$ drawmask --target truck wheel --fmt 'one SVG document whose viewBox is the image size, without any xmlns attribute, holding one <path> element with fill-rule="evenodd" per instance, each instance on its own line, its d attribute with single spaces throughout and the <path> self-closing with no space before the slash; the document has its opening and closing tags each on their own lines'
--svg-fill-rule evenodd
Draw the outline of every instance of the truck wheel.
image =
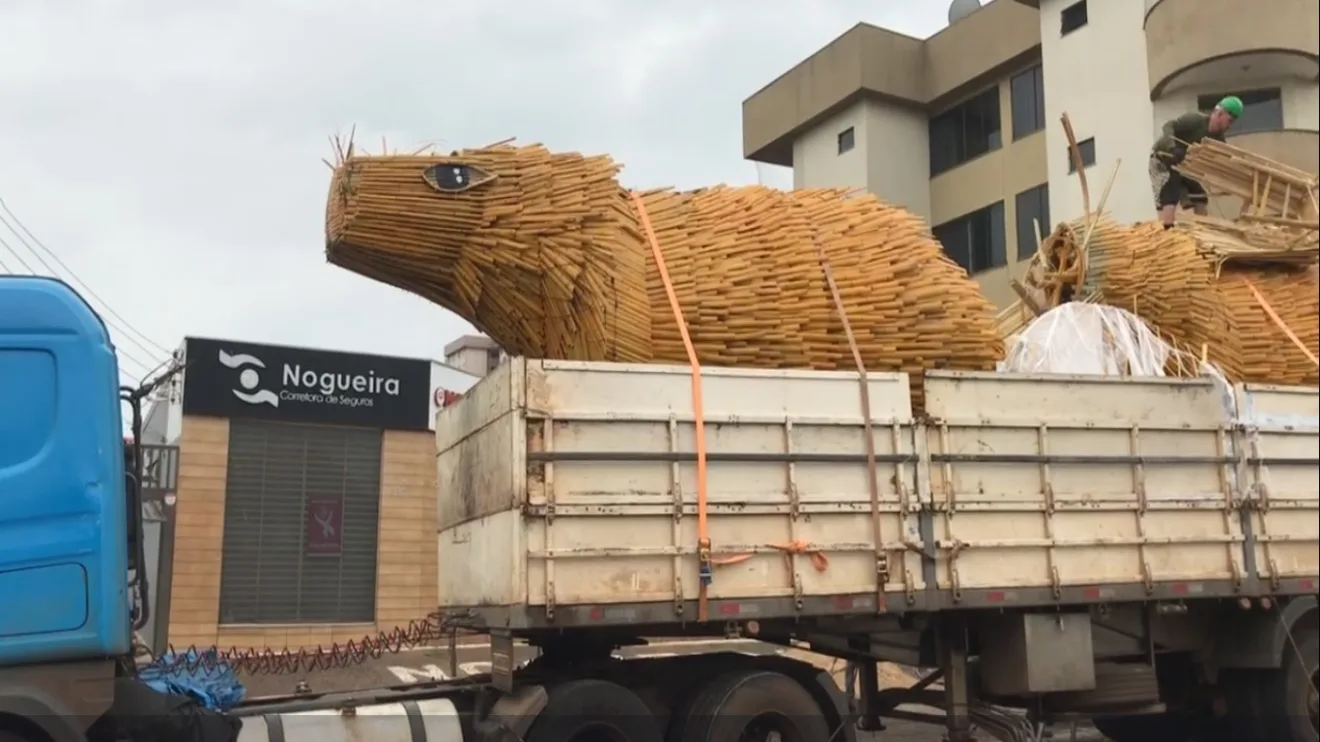
<svg viewBox="0 0 1320 742">
<path fill-rule="evenodd" d="M 1179 717 L 1163 714 L 1150 715 L 1097 717 L 1093 719 L 1093 724 L 1099 732 L 1112 742 L 1185 742 L 1188 737 L 1187 725 Z"/>
<path fill-rule="evenodd" d="M 1280 668 L 1269 672 L 1269 678 L 1260 690 L 1260 699 L 1263 715 L 1270 731 L 1269 739 L 1273 742 L 1316 742 L 1320 737 L 1320 726 L 1317 691 L 1317 655 L 1320 651 L 1320 636 L 1315 625 L 1310 625 L 1295 632 L 1293 641 L 1285 644 Z"/>
<path fill-rule="evenodd" d="M 1259 670 L 1226 669 L 1219 672 L 1219 699 L 1211 702 L 1211 706 L 1203 709 L 1193 718 L 1194 730 L 1191 736 L 1195 742 L 1254 742 L 1271 739 L 1262 724 L 1258 691 L 1262 682 Z M 1218 706 L 1219 714 L 1214 710 Z"/>
<path fill-rule="evenodd" d="M 51 738 L 32 722 L 26 719 L 9 717 L 0 714 L 0 742 L 48 742 Z"/>
<path fill-rule="evenodd" d="M 621 686 L 604 680 L 585 679 L 566 682 L 549 689 L 547 704 L 530 727 L 524 742 L 664 742 L 655 715 L 635 693 Z"/>
<path fill-rule="evenodd" d="M 830 742 L 830 732 L 818 703 L 802 685 L 782 673 L 763 671 L 747 671 L 728 674 L 716 679 L 702 689 L 675 713 L 669 726 L 668 742 Z"/>
</svg>

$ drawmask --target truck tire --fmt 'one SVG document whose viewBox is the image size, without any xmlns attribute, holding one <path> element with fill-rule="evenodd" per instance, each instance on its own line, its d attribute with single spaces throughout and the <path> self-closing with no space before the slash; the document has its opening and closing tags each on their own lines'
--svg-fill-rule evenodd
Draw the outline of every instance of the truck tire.
<svg viewBox="0 0 1320 742">
<path fill-rule="evenodd" d="M 663 742 L 663 737 L 654 714 L 636 694 L 622 686 L 602 680 L 586 679 L 565 682 L 550 689 L 546 706 L 537 716 L 525 738 L 525 742 Z"/>
<path fill-rule="evenodd" d="M 1293 640 L 1285 644 L 1281 665 L 1278 669 L 1269 671 L 1267 680 L 1260 689 L 1261 711 L 1269 731 L 1269 742 L 1316 742 L 1320 737 L 1320 722 L 1317 718 L 1317 654 L 1320 650 L 1320 636 L 1314 623 L 1294 630 Z"/>
<path fill-rule="evenodd" d="M 52 737 L 44 732 L 33 722 L 18 718 L 0 716 L 0 742 L 50 742 Z"/>
<path fill-rule="evenodd" d="M 669 726 L 667 742 L 726 742 L 733 739 L 742 742 L 762 742 L 777 738 L 770 732 L 777 732 L 779 742 L 829 742 L 831 735 L 820 706 L 809 692 L 795 680 L 781 673 L 757 670 L 732 673 L 717 678 L 700 690 L 673 715 Z"/>
<path fill-rule="evenodd" d="M 1214 704 L 1220 707 L 1220 715 L 1216 714 L 1212 708 L 1203 709 L 1194 719 L 1194 729 L 1191 738 L 1196 742 L 1253 742 L 1268 740 L 1269 736 L 1262 723 L 1259 699 L 1259 688 L 1262 682 L 1260 672 L 1255 670 L 1226 669 L 1219 672 L 1219 702 Z"/>
<path fill-rule="evenodd" d="M 1092 722 L 1099 732 L 1112 742 L 1187 742 L 1189 729 L 1182 719 L 1168 714 L 1156 714 L 1151 715 L 1095 717 Z"/>
</svg>

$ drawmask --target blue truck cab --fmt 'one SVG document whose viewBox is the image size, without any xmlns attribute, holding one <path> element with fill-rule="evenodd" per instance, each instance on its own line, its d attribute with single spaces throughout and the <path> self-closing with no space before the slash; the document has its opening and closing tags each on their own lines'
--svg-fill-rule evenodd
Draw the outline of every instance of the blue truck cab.
<svg viewBox="0 0 1320 742">
<path fill-rule="evenodd" d="M 0 731 L 5 731 L 5 719 L 40 718 L 44 714 L 86 713 L 94 709 L 66 708 L 61 687 L 79 687 L 83 700 L 97 705 L 105 694 L 88 684 L 90 680 L 112 677 L 114 660 L 131 655 L 133 626 L 128 576 L 133 519 L 125 474 L 124 434 L 117 358 L 105 324 L 77 292 L 59 280 L 27 276 L 0 276 Z M 53 740 L 66 737 L 53 727 L 45 735 Z"/>
</svg>

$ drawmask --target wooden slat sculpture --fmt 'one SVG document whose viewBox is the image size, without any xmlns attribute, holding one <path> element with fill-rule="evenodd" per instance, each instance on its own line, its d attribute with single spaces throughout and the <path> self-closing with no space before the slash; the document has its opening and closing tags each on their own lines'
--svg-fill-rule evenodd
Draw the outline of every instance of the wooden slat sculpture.
<svg viewBox="0 0 1320 742">
<path fill-rule="evenodd" d="M 336 164 L 327 207 L 327 254 L 329 262 L 420 295 L 462 316 L 513 354 L 556 359 L 686 363 L 686 354 L 632 197 L 616 180 L 620 167 L 608 157 L 552 152 L 543 147 L 502 144 L 450 155 L 365 156 L 348 153 Z M 818 257 L 818 244 L 831 266 L 863 359 L 869 370 L 992 369 L 1003 353 L 991 306 L 965 272 L 948 258 L 921 219 L 901 209 L 842 190 L 777 191 L 766 187 L 716 187 L 694 191 L 652 190 L 641 194 L 702 364 L 775 368 L 853 369 L 853 359 Z"/>
<path fill-rule="evenodd" d="M 1303 385 L 1320 384 L 1320 281 L 1316 280 L 1320 230 L 1317 176 L 1226 144 L 1209 140 L 1191 146 L 1180 169 L 1203 184 L 1211 194 L 1237 196 L 1243 203 L 1236 220 L 1180 215 L 1176 229 L 1165 231 L 1157 221 L 1122 227 L 1104 215 L 1103 208 L 1114 179 L 1112 174 L 1095 211 L 1091 211 L 1084 167 L 1077 167 L 1086 217 L 1058 225 L 1042 242 L 1017 288 L 1022 299 L 997 315 L 1001 335 L 1010 339 L 1035 317 L 1065 301 L 1093 301 L 1117 306 L 1136 314 L 1186 355 L 1215 363 L 1231 381 Z M 1074 162 L 1081 162 L 1069 119 L 1065 113 L 1060 120 L 1073 151 Z M 1198 375 L 1196 364 L 1168 368 L 1172 375 Z"/>
<path fill-rule="evenodd" d="M 1290 236 L 1268 227 L 1187 218 L 1177 229 L 1165 231 L 1157 221 L 1123 227 L 1102 216 L 1092 230 L 1084 261 L 1076 255 L 1087 226 L 1082 220 L 1060 225 L 1045 239 L 1041 255 L 1051 262 L 1064 265 L 1084 264 L 1084 281 L 1068 289 L 1074 297 L 1121 307 L 1139 316 L 1180 349 L 1216 364 L 1231 381 L 1317 386 L 1320 380 L 1316 357 L 1320 352 L 1320 293 L 1314 248 L 1284 249 L 1277 244 Z M 1048 269 L 1033 275 L 1049 275 Z"/>
</svg>

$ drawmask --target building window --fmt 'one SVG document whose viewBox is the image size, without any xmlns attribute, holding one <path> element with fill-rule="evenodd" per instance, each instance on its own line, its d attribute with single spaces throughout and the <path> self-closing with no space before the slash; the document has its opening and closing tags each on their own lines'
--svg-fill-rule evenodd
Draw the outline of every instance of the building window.
<svg viewBox="0 0 1320 742">
<path fill-rule="evenodd" d="M 1093 166 L 1096 161 L 1095 139 L 1092 137 L 1077 143 L 1077 148 L 1081 158 L 1084 168 Z M 1073 158 L 1070 147 L 1066 153 L 1070 173 L 1076 173 L 1076 163 Z"/>
<path fill-rule="evenodd" d="M 1211 111 L 1225 95 L 1235 95 L 1241 99 L 1244 105 L 1243 115 L 1232 125 L 1231 133 L 1243 133 L 1284 129 L 1281 92 L 1279 88 L 1266 89 L 1199 96 L 1198 101 L 1198 110 Z"/>
<path fill-rule="evenodd" d="M 1004 213 L 1004 205 L 1001 201 L 933 228 L 933 233 L 948 255 L 971 275 L 990 269 L 1003 266 L 1007 264 Z"/>
<path fill-rule="evenodd" d="M 994 87 L 932 118 L 929 127 L 931 175 L 935 175 L 951 169 L 979 156 L 998 149 L 1002 145 L 1000 113 L 999 88 Z"/>
<path fill-rule="evenodd" d="M 1010 81 L 1012 126 L 1013 138 L 1016 140 L 1041 130 L 1045 127 L 1045 105 L 1042 67 L 1038 65 L 1015 76 Z"/>
<path fill-rule="evenodd" d="M 221 563 L 220 624 L 334 623 L 367 623 L 375 621 L 376 584 L 382 433 L 372 429 L 300 425 L 231 418 Z"/>
<path fill-rule="evenodd" d="M 1061 12 L 1061 36 L 1066 35 L 1088 24 L 1088 13 L 1086 0 L 1082 0 L 1064 8 Z"/>
<path fill-rule="evenodd" d="M 838 154 L 843 154 L 853 149 L 855 145 L 855 133 L 853 127 L 849 127 L 837 135 L 837 144 Z"/>
<path fill-rule="evenodd" d="M 1033 255 L 1038 249 L 1036 237 L 1036 224 L 1039 223 L 1041 235 L 1048 235 L 1052 230 L 1049 207 L 1048 184 L 1043 184 L 1017 194 L 1015 198 L 1015 219 L 1017 235 L 1017 260 L 1023 260 Z"/>
</svg>

